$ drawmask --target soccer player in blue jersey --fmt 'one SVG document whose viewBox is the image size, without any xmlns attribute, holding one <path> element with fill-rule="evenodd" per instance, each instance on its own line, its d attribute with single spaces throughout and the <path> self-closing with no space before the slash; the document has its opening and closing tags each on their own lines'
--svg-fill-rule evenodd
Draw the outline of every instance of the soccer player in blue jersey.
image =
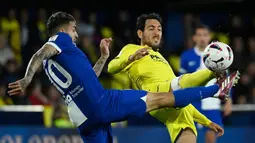
<svg viewBox="0 0 255 143">
<path fill-rule="evenodd" d="M 85 143 L 112 143 L 111 122 L 126 120 L 129 116 L 141 116 L 153 110 L 165 107 L 183 107 L 194 101 L 197 101 L 205 98 L 212 97 L 216 94 L 224 95 L 233 84 L 233 80 L 225 79 L 226 84 L 213 85 L 208 87 L 202 87 L 190 88 L 162 93 L 153 93 L 140 90 L 124 90 L 104 89 L 100 83 L 98 78 L 106 61 L 109 56 L 109 45 L 111 41 L 111 38 L 102 39 L 100 44 L 101 56 L 92 69 L 92 67 L 86 55 L 76 46 L 75 42 L 78 37 L 76 30 L 76 21 L 70 14 L 63 12 L 58 12 L 51 15 L 47 23 L 47 26 L 50 38 L 32 57 L 28 65 L 24 78 L 9 84 L 9 95 L 17 95 L 22 93 L 30 83 L 36 71 L 43 63 L 45 72 L 54 86 L 55 86 L 62 95 L 67 105 L 70 119 L 77 128 L 82 138 Z M 222 135 L 224 131 L 216 126 L 215 129 Z"/>
<path fill-rule="evenodd" d="M 198 70 L 205 69 L 207 69 L 206 68 L 202 60 L 202 54 L 207 45 L 210 43 L 211 39 L 211 33 L 209 27 L 203 24 L 198 24 L 194 30 L 193 40 L 195 44 L 194 48 L 189 49 L 183 52 L 181 56 L 181 67 L 180 72 L 181 74 L 192 73 Z M 208 98 L 203 100 L 192 103 L 196 108 L 208 118 L 212 121 L 223 127 L 223 124 L 221 112 L 220 107 L 221 109 L 221 100 L 220 100 L 216 98 Z M 215 143 L 217 138 L 214 131 L 210 129 L 199 124 L 197 124 L 197 128 L 201 128 L 202 129 L 206 132 L 205 135 L 206 143 Z M 230 97 L 226 102 L 224 108 L 224 115 L 228 115 L 231 113 L 232 101 Z"/>
</svg>

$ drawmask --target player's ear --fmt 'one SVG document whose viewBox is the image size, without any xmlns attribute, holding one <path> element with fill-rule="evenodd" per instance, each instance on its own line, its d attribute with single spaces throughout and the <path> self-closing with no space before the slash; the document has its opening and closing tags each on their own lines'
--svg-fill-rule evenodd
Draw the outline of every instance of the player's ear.
<svg viewBox="0 0 255 143">
<path fill-rule="evenodd" d="M 140 39 L 142 38 L 142 33 L 144 33 L 140 30 L 137 30 L 137 34 Z"/>
</svg>

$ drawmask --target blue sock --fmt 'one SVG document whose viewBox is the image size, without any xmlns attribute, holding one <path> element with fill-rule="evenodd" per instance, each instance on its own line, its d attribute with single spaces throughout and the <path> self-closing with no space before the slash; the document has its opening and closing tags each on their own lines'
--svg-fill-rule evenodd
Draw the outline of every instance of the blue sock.
<svg viewBox="0 0 255 143">
<path fill-rule="evenodd" d="M 187 88 L 179 90 L 173 91 L 173 93 L 175 97 L 175 107 L 184 107 L 193 102 L 199 101 L 205 98 L 212 97 L 218 92 L 219 88 L 219 86 L 217 85 L 211 85 L 213 86 L 208 86 L 206 87 L 202 86 L 191 88 Z"/>
</svg>

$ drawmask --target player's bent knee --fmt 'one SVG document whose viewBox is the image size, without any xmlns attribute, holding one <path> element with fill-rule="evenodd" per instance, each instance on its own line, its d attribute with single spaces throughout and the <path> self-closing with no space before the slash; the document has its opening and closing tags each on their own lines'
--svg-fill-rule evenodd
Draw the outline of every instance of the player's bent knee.
<svg viewBox="0 0 255 143">
<path fill-rule="evenodd" d="M 178 136 L 175 142 L 178 143 L 188 143 L 186 142 L 192 143 L 196 143 L 196 136 L 193 130 L 189 128 L 185 128 L 185 130 L 184 128 Z"/>
<path fill-rule="evenodd" d="M 171 95 L 174 93 L 170 92 L 162 92 L 160 93 L 148 93 L 146 99 L 146 105 L 147 109 L 146 112 L 148 112 L 158 109 L 165 107 L 173 107 L 174 105 L 174 96 Z"/>
<path fill-rule="evenodd" d="M 212 130 L 208 130 L 207 132 L 206 130 L 206 134 L 205 141 L 207 143 L 216 143 L 216 133 Z"/>
</svg>

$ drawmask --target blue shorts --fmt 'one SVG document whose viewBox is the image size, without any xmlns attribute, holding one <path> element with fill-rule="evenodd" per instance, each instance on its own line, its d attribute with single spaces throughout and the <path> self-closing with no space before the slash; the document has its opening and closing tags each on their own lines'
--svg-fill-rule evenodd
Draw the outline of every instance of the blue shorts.
<svg viewBox="0 0 255 143">
<path fill-rule="evenodd" d="M 147 91 L 135 90 L 106 90 L 105 95 L 103 95 L 99 102 L 100 107 L 93 112 L 95 112 L 97 116 L 89 117 L 88 118 L 82 125 L 78 127 L 80 134 L 84 142 L 85 143 L 112 143 L 113 141 L 111 131 L 111 123 L 126 120 L 128 117 L 133 116 L 142 116 L 145 114 L 146 110 L 146 105 L 145 101 L 141 99 L 143 97 L 147 95 Z"/>
<path fill-rule="evenodd" d="M 213 122 L 221 126 L 222 127 L 223 127 L 222 114 L 220 110 L 202 110 L 201 113 L 203 114 L 209 119 Z M 202 127 L 203 130 L 206 131 L 210 130 L 210 129 L 206 127 Z"/>
</svg>

